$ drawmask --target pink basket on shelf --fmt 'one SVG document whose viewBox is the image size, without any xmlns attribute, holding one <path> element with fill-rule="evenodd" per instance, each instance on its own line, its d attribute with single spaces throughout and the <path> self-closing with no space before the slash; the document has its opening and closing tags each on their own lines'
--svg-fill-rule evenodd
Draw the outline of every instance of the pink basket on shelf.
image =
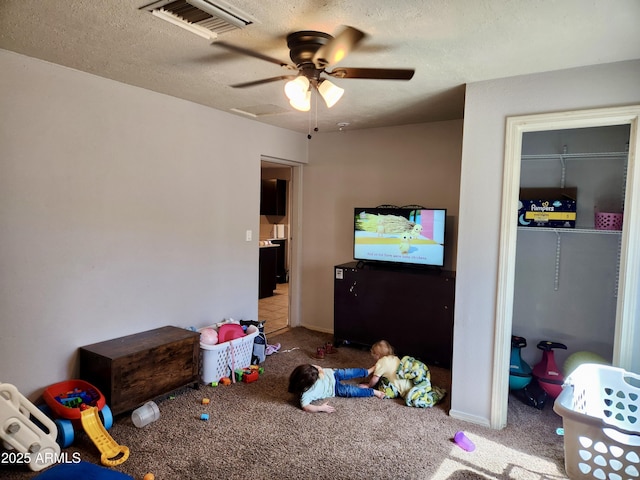
<svg viewBox="0 0 640 480">
<path fill-rule="evenodd" d="M 597 210 L 595 212 L 594 225 L 596 230 L 622 230 L 623 218 L 623 213 L 601 212 Z"/>
</svg>

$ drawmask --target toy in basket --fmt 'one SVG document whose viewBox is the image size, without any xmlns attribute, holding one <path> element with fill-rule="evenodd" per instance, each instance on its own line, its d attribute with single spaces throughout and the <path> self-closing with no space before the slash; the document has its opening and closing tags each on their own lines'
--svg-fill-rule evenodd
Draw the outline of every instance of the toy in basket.
<svg viewBox="0 0 640 480">
<path fill-rule="evenodd" d="M 554 404 L 554 411 L 563 418 L 564 435 L 565 467 L 570 479 L 640 479 L 640 376 L 622 369 L 605 365 L 585 363 L 579 366 L 566 378 L 561 392 Z"/>
<path fill-rule="evenodd" d="M 129 448 L 121 445 L 114 441 L 107 431 L 112 426 L 113 417 L 109 408 L 106 404 L 105 398 L 99 390 L 91 384 L 82 380 L 70 380 L 54 384 L 45 389 L 43 397 L 53 416 L 58 418 L 54 420 L 58 430 L 58 443 L 63 447 L 69 447 L 74 441 L 74 428 L 82 427 L 87 435 L 93 442 L 101 453 L 101 461 L 103 465 L 112 466 L 118 465 L 126 461 L 129 456 Z"/>
<path fill-rule="evenodd" d="M 250 325 L 245 332 L 239 333 L 243 329 L 239 324 L 231 323 L 221 323 L 200 329 L 201 337 L 200 347 L 201 355 L 201 383 L 219 382 L 221 378 L 228 377 L 235 381 L 235 377 L 231 372 L 249 367 L 251 363 L 254 341 L 259 332 L 258 328 Z M 218 343 L 214 344 L 203 343 L 203 339 L 216 338 L 209 329 L 216 330 Z"/>
</svg>

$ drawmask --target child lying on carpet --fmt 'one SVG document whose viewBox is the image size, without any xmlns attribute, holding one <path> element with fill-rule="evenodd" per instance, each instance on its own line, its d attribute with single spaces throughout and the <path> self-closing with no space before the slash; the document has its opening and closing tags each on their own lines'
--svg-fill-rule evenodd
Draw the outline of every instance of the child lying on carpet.
<svg viewBox="0 0 640 480">
<path fill-rule="evenodd" d="M 345 380 L 367 377 L 368 373 L 367 369 L 361 368 L 331 369 L 309 364 L 303 364 L 296 367 L 290 375 L 288 391 L 299 396 L 301 408 L 305 411 L 313 413 L 322 412 L 330 413 L 336 410 L 326 402 L 320 405 L 313 405 L 312 401 L 333 397 L 373 397 L 384 398 L 384 392 L 370 388 L 365 388 L 341 382 Z"/>
<path fill-rule="evenodd" d="M 367 371 L 371 377 L 368 383 L 358 385 L 362 388 L 372 388 L 377 386 L 384 393 L 387 398 L 395 398 L 400 397 L 405 399 L 406 405 L 424 408 L 433 406 L 441 400 L 446 394 L 445 390 L 431 384 L 430 377 L 430 371 L 426 365 L 412 357 L 406 356 L 401 359 L 395 355 L 393 347 L 385 339 L 377 342 L 372 346 L 370 351 L 377 363 Z"/>
</svg>

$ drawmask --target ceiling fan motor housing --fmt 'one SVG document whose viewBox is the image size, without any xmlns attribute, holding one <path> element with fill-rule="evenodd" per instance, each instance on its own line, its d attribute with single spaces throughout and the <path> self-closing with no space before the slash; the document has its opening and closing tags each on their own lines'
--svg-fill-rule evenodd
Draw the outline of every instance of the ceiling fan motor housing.
<svg viewBox="0 0 640 480">
<path fill-rule="evenodd" d="M 290 51 L 290 57 L 296 66 L 301 67 L 305 64 L 309 63 L 314 66 L 313 60 L 314 56 L 319 49 L 333 39 L 333 36 L 326 33 L 313 31 L 301 31 L 292 33 L 287 36 L 287 44 Z"/>
</svg>

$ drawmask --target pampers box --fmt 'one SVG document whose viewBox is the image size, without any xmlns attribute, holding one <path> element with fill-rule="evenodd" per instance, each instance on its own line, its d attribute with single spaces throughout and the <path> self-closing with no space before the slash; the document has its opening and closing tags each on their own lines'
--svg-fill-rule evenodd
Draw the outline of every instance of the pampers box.
<svg viewBox="0 0 640 480">
<path fill-rule="evenodd" d="M 524 188 L 520 189 L 520 196 L 518 216 L 518 226 L 529 227 L 570 228 L 575 228 L 576 218 L 577 187 L 571 187 L 569 188 Z"/>
</svg>

